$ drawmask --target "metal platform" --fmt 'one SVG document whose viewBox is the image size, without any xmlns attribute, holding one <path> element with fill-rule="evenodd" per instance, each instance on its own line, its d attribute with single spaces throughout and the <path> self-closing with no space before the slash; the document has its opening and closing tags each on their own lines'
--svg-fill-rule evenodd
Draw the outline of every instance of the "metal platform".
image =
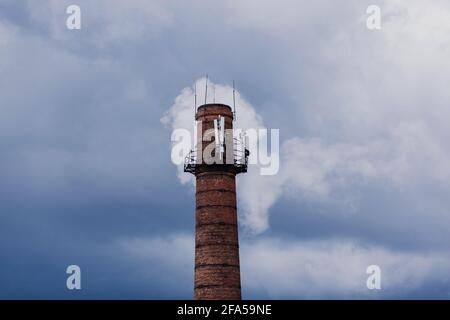
<svg viewBox="0 0 450 320">
<path fill-rule="evenodd" d="M 248 149 L 242 147 L 239 142 L 234 141 L 233 160 L 233 164 L 226 164 L 228 163 L 220 164 L 210 164 L 210 165 L 203 163 L 198 163 L 197 152 L 193 150 L 186 156 L 184 164 L 184 171 L 195 175 L 199 167 L 212 166 L 221 166 L 219 165 L 228 166 L 233 166 L 234 170 L 236 174 L 242 173 L 246 173 L 248 168 L 248 157 L 250 153 Z"/>
</svg>

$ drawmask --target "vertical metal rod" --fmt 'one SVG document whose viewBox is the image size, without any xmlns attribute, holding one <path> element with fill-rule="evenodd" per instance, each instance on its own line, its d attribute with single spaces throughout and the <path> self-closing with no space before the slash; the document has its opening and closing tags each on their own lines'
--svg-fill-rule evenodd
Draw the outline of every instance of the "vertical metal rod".
<svg viewBox="0 0 450 320">
<path fill-rule="evenodd" d="M 208 84 L 208 75 L 206 75 L 206 80 L 205 95 L 205 102 L 204 104 L 208 103 L 207 102 L 207 98 Z"/>
<path fill-rule="evenodd" d="M 194 117 L 195 117 L 197 106 L 197 92 L 196 83 L 198 82 L 195 82 L 194 95 Z"/>
<path fill-rule="evenodd" d="M 236 120 L 236 111 L 235 96 L 235 82 L 233 79 L 233 108 L 234 120 Z"/>
</svg>

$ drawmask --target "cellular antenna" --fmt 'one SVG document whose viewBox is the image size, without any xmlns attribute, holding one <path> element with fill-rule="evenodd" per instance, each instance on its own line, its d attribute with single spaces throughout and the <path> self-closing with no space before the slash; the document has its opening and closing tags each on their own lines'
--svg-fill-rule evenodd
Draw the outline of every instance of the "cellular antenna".
<svg viewBox="0 0 450 320">
<path fill-rule="evenodd" d="M 235 101 L 236 103 L 235 94 L 235 82 L 233 79 L 233 118 L 236 122 L 236 105 Z"/>
<path fill-rule="evenodd" d="M 206 79 L 205 90 L 205 102 L 204 104 L 208 103 L 207 102 L 207 98 L 208 84 L 208 75 L 206 75 Z"/>
<path fill-rule="evenodd" d="M 215 102 L 216 98 L 215 100 L 216 95 L 215 84 L 213 84 L 213 103 L 215 103 Z"/>
</svg>

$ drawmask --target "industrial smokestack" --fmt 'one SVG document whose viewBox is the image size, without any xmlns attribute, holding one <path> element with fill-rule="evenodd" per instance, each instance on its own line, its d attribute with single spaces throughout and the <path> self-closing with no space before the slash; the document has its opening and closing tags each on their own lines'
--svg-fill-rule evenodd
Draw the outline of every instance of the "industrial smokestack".
<svg viewBox="0 0 450 320">
<path fill-rule="evenodd" d="M 197 145 L 186 160 L 184 170 L 196 175 L 196 226 L 195 249 L 195 299 L 202 300 L 241 300 L 240 270 L 236 195 L 236 174 L 247 171 L 247 153 L 244 146 L 242 154 L 235 148 L 237 141 L 225 131 L 233 128 L 233 111 L 229 106 L 215 103 L 200 106 L 196 113 L 196 119 L 199 124 L 197 131 Z M 215 159 L 222 159 L 217 163 L 208 162 L 203 155 L 205 149 L 214 142 L 216 146 L 212 153 Z M 214 132 L 214 139 L 208 139 L 211 135 L 206 132 Z M 232 143 L 224 143 L 224 141 L 231 139 Z M 216 153 L 220 153 L 219 158 Z"/>
</svg>

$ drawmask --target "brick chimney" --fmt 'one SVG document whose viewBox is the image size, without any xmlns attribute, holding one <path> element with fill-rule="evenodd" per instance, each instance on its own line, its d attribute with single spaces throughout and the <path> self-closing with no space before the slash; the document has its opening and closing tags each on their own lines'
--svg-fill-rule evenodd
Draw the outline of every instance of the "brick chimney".
<svg viewBox="0 0 450 320">
<path fill-rule="evenodd" d="M 240 268 L 239 257 L 238 228 L 236 198 L 236 174 L 247 171 L 247 161 L 248 151 L 238 155 L 234 149 L 235 143 L 233 139 L 232 150 L 223 150 L 223 163 L 206 164 L 203 158 L 199 160 L 198 154 L 203 151 L 218 137 L 213 134 L 205 139 L 205 132 L 216 132 L 214 122 L 219 123 L 223 117 L 224 129 L 233 129 L 233 112 L 229 106 L 221 104 L 204 104 L 197 109 L 196 120 L 202 125 L 198 125 L 197 139 L 202 145 L 198 143 L 191 155 L 186 158 L 185 171 L 192 173 L 196 176 L 196 219 L 195 256 L 195 300 L 241 300 Z M 219 147 L 211 153 L 220 152 Z M 228 135 L 227 139 L 234 138 Z"/>
</svg>

